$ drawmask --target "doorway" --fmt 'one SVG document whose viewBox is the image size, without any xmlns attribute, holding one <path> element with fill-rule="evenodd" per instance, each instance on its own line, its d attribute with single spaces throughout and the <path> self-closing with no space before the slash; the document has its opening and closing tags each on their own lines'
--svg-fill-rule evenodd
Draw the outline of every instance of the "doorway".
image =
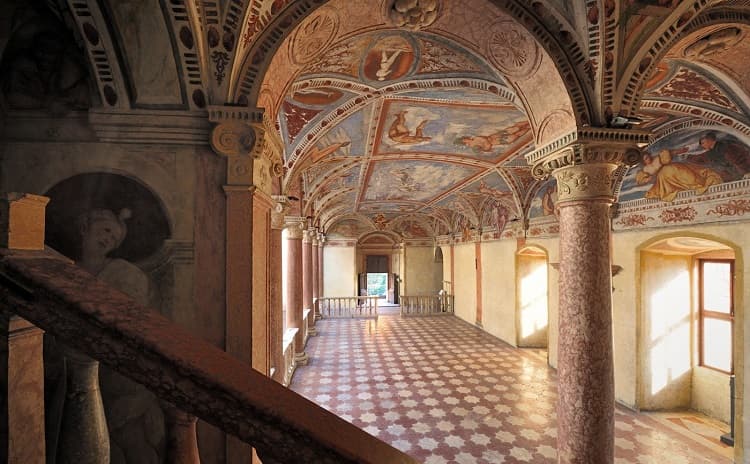
<svg viewBox="0 0 750 464">
<path fill-rule="evenodd" d="M 546 251 L 538 247 L 531 246 L 522 249 L 517 254 L 517 314 L 516 321 L 517 333 L 517 347 L 548 349 L 548 261 Z"/>
</svg>

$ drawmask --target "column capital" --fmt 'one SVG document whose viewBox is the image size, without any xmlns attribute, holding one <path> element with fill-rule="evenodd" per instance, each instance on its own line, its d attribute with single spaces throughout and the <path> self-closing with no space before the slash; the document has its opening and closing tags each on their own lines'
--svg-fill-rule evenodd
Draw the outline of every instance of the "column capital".
<svg viewBox="0 0 750 464">
<path fill-rule="evenodd" d="M 284 227 L 288 232 L 288 239 L 302 239 L 305 234 L 306 218 L 302 217 L 290 217 L 285 217 Z"/>
<path fill-rule="evenodd" d="M 304 231 L 303 242 L 304 243 L 308 243 L 313 244 L 316 239 L 317 234 L 317 230 L 314 228 L 309 228 Z"/>
<path fill-rule="evenodd" d="M 282 159 L 283 145 L 274 132 L 267 129 L 269 124 L 265 119 L 263 109 L 223 105 L 223 106 L 209 106 L 209 121 L 214 124 L 210 136 L 210 145 L 215 152 L 227 158 L 227 183 L 243 185 L 258 184 L 270 194 L 271 179 L 283 175 L 283 163 Z"/>
<path fill-rule="evenodd" d="M 526 160 L 532 167 L 532 173 L 537 179 L 546 178 L 557 169 L 573 165 L 595 163 L 610 163 L 618 165 L 632 165 L 640 161 L 641 151 L 651 140 L 650 132 L 642 130 L 588 127 L 570 133 L 533 151 L 526 155 Z"/>
<path fill-rule="evenodd" d="M 613 188 L 618 168 L 636 164 L 641 158 L 641 149 L 649 143 L 650 135 L 649 131 L 593 127 L 578 130 L 560 138 L 526 155 L 527 162 L 532 166 L 532 175 L 539 180 L 554 175 L 558 185 L 558 203 L 570 201 L 599 199 L 613 202 L 614 198 Z"/>
<path fill-rule="evenodd" d="M 289 210 L 289 201 L 287 196 L 283 195 L 272 195 L 271 198 L 274 203 L 271 210 L 271 228 L 278 230 L 284 229 L 285 225 L 286 212 Z"/>
</svg>

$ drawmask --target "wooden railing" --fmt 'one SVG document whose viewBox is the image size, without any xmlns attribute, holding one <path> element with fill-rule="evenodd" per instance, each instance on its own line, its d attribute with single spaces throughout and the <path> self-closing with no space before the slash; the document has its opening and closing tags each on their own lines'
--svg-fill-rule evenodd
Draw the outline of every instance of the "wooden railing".
<svg viewBox="0 0 750 464">
<path fill-rule="evenodd" d="M 0 403 L 0 461 L 15 464 L 45 464 L 43 355 L 41 329 L 55 337 L 66 349 L 75 365 L 79 365 L 73 390 L 79 404 L 84 401 L 102 402 L 95 384 L 99 362 L 149 389 L 160 399 L 173 405 L 182 412 L 175 417 L 184 435 L 170 437 L 170 441 L 181 442 L 190 435 L 195 445 L 195 416 L 252 446 L 264 464 L 299 463 L 417 463 L 412 458 L 293 392 L 209 343 L 190 334 L 158 313 L 144 307 L 59 255 L 36 244 L 29 249 L 15 249 L 7 235 L 22 233 L 24 225 L 32 225 L 43 240 L 43 210 L 41 219 L 13 225 L 13 213 L 0 219 L 0 366 L 3 370 Z M 67 444 L 69 454 L 61 456 L 58 448 L 58 462 L 104 463 L 109 461 L 106 437 L 106 424 L 87 407 L 78 407 L 59 441 Z M 197 463 L 197 450 L 183 447 L 183 457 L 171 462 Z M 30 247 L 24 238 L 22 248 Z"/>
<path fill-rule="evenodd" d="M 318 310 L 322 318 L 346 318 L 357 317 L 376 318 L 378 315 L 378 296 L 353 296 L 351 297 L 329 297 L 319 298 L 316 302 Z"/>
<path fill-rule="evenodd" d="M 427 315 L 450 314 L 454 313 L 454 299 L 453 295 L 444 294 L 444 295 L 405 296 L 400 296 L 400 301 L 401 315 Z"/>
</svg>

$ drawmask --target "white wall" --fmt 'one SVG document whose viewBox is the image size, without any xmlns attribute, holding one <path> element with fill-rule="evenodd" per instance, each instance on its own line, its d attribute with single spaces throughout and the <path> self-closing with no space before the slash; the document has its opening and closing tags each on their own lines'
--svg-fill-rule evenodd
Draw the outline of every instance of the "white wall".
<svg viewBox="0 0 750 464">
<path fill-rule="evenodd" d="M 454 275 L 455 315 L 472 324 L 476 323 L 476 279 L 475 256 L 475 243 L 461 244 L 454 246 Z"/>
<path fill-rule="evenodd" d="M 357 294 L 356 247 L 330 246 L 325 246 L 323 256 L 324 261 L 323 268 L 323 297 L 331 297 L 354 296 Z"/>
<path fill-rule="evenodd" d="M 750 318 L 746 318 L 743 310 L 745 301 L 750 301 L 750 287 L 743 281 L 750 271 L 749 262 L 743 257 L 743 250 L 750 249 L 750 236 L 747 232 L 748 224 L 694 225 L 689 228 L 679 228 L 626 232 L 619 232 L 613 235 L 613 263 L 624 268 L 613 280 L 614 291 L 613 299 L 615 365 L 615 393 L 618 400 L 630 405 L 636 405 L 636 387 L 638 364 L 636 347 L 638 342 L 637 314 L 641 304 L 639 298 L 641 287 L 640 249 L 657 240 L 671 236 L 695 236 L 714 240 L 728 245 L 735 250 L 735 338 L 734 362 L 737 379 L 737 393 L 736 406 L 742 413 L 741 420 L 736 424 L 735 445 L 735 460 L 743 463 L 742 456 L 750 458 L 750 450 L 744 446 L 750 443 L 745 431 L 750 431 L 750 412 L 742 399 L 750 395 L 750 386 L 743 380 L 748 377 L 744 360 L 750 350 L 745 341 L 745 333 L 750 330 Z"/>
<path fill-rule="evenodd" d="M 502 241 L 482 242 L 481 247 L 482 271 L 482 320 L 484 329 L 491 334 L 512 345 L 516 346 L 516 289 L 515 254 L 517 245 L 514 240 L 500 240 Z"/>
<path fill-rule="evenodd" d="M 404 252 L 404 259 L 405 271 L 403 276 L 404 282 L 404 295 L 410 296 L 423 295 L 436 295 L 442 286 L 443 263 L 436 263 L 434 259 L 434 248 L 430 246 L 428 247 L 413 247 L 406 246 Z"/>
</svg>

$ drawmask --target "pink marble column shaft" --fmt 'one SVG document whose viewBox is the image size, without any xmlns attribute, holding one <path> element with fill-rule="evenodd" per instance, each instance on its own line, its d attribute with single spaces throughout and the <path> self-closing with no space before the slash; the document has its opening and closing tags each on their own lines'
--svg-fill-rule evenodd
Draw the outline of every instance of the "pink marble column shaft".
<svg viewBox="0 0 750 464">
<path fill-rule="evenodd" d="M 319 243 L 317 237 L 314 237 L 312 241 L 311 260 L 312 258 L 311 274 L 311 278 L 312 296 L 313 304 L 319 297 L 319 287 L 318 283 L 319 279 Z"/>
<path fill-rule="evenodd" d="M 325 239 L 323 235 L 319 238 L 318 257 L 318 294 L 320 298 L 325 297 L 324 290 L 324 273 L 324 247 Z"/>
<path fill-rule="evenodd" d="M 611 298 L 610 235 L 610 200 L 582 200 L 559 203 L 560 241 L 560 278 L 558 380 L 558 463 L 597 464 L 612 463 L 614 458 L 614 393 Z"/>
<path fill-rule="evenodd" d="M 312 240 L 310 231 L 306 231 L 302 243 L 302 269 L 303 291 L 303 309 L 312 309 L 313 305 L 313 272 L 312 249 Z"/>
<path fill-rule="evenodd" d="M 284 301 L 285 306 L 287 327 L 300 329 L 295 338 L 295 343 L 298 351 L 302 353 L 303 345 L 303 334 L 302 330 L 303 318 L 302 277 L 302 239 L 299 235 L 290 233 L 286 238 L 288 250 L 287 257 L 287 261 L 285 266 L 287 286 Z M 297 226 L 291 226 L 290 230 L 294 229 Z"/>
<path fill-rule="evenodd" d="M 278 228 L 272 228 L 269 239 L 269 270 L 270 327 L 269 332 L 271 355 L 271 365 L 274 370 L 273 379 L 281 383 L 284 376 L 283 343 L 284 322 L 283 317 L 282 272 L 282 229 Z"/>
</svg>

